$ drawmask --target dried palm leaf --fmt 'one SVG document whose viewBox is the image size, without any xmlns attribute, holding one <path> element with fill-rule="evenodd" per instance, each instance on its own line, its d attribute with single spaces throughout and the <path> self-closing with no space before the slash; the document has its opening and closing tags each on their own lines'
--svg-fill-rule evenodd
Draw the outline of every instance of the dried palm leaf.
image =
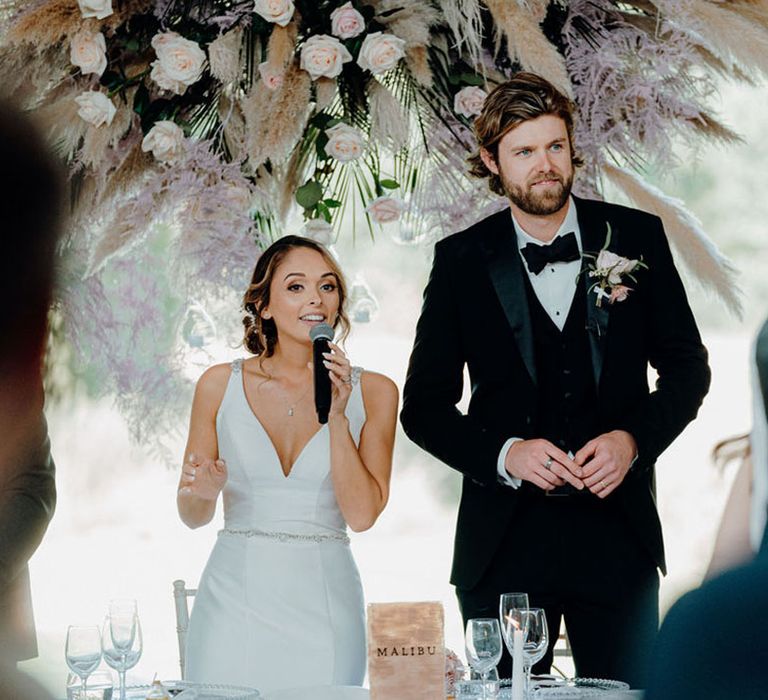
<svg viewBox="0 0 768 700">
<path fill-rule="evenodd" d="M 370 80 L 368 90 L 371 118 L 371 125 L 370 132 L 372 140 L 380 145 L 393 151 L 397 151 L 407 144 L 409 136 L 409 120 L 400 102 L 387 87 L 375 80 Z"/>
</svg>

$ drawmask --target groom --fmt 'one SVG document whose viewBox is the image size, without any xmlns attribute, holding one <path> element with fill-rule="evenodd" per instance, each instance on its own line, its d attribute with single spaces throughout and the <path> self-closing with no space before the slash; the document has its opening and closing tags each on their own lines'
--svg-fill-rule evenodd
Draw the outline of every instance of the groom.
<svg viewBox="0 0 768 700">
<path fill-rule="evenodd" d="M 491 93 L 474 125 L 480 149 L 470 161 L 473 175 L 487 178 L 490 189 L 509 198 L 510 207 L 437 244 L 405 385 L 401 422 L 409 438 L 463 475 L 452 574 L 463 618 L 497 617 L 500 593 L 527 591 L 531 606 L 546 609 L 551 647 L 534 671 L 547 672 L 552 661 L 552 647 L 564 617 L 578 676 L 617 679 L 643 688 L 648 653 L 658 626 L 658 572 L 665 572 L 662 532 L 654 497 L 654 461 L 695 416 L 710 384 L 707 357 L 659 218 L 640 211 L 570 195 L 575 166 L 581 165 L 572 148 L 573 103 L 536 74 L 519 73 Z M 472 395 L 465 415 L 458 409 L 466 366 Z M 653 390 L 648 389 L 648 364 L 659 374 Z M 504 676 L 511 667 L 507 656 L 498 667 Z"/>
</svg>

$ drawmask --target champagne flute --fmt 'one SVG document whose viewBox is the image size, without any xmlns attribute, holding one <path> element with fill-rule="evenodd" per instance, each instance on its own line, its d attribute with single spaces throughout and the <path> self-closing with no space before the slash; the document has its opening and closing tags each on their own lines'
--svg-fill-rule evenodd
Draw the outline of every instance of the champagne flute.
<svg viewBox="0 0 768 700">
<path fill-rule="evenodd" d="M 515 592 L 510 593 L 505 593 L 500 596 L 499 607 L 499 616 L 503 638 L 510 657 L 514 657 L 513 641 L 515 628 L 520 626 L 524 621 L 520 612 L 529 610 L 529 598 L 527 593 Z"/>
<path fill-rule="evenodd" d="M 467 659 L 473 671 L 479 674 L 483 683 L 483 697 L 486 697 L 486 685 L 489 673 L 498 663 L 502 654 L 502 643 L 498 620 L 494 618 L 475 618 L 468 620 L 465 639 Z"/>
<path fill-rule="evenodd" d="M 67 632 L 65 654 L 67 665 L 81 680 L 82 685 L 81 690 L 82 699 L 86 699 L 86 685 L 88 676 L 98 667 L 102 657 L 102 646 L 98 626 L 69 626 Z"/>
<path fill-rule="evenodd" d="M 524 626 L 524 635 L 523 654 L 526 684 L 526 692 L 530 692 L 530 681 L 532 666 L 543 658 L 546 653 L 549 643 L 549 636 L 546 615 L 543 608 L 530 608 L 523 614 Z"/>
<path fill-rule="evenodd" d="M 110 602 L 110 611 L 105 619 L 102 634 L 104 657 L 108 665 L 119 672 L 120 700 L 125 700 L 126 672 L 137 664 L 141 656 L 143 645 L 141 628 L 136 609 L 136 602 L 131 600 L 123 600 Z"/>
</svg>

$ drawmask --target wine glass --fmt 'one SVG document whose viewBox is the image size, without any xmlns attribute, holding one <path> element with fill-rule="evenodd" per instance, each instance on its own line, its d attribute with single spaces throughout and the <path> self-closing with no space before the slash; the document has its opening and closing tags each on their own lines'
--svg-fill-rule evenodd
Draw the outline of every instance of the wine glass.
<svg viewBox="0 0 768 700">
<path fill-rule="evenodd" d="M 532 666 L 543 658 L 546 653 L 549 643 L 547 621 L 544 609 L 540 608 L 531 608 L 523 614 L 524 626 L 524 635 L 523 654 L 526 684 L 526 692 L 530 692 L 530 679 Z"/>
<path fill-rule="evenodd" d="M 503 638 L 507 649 L 511 657 L 514 657 L 513 640 L 515 628 L 521 628 L 525 621 L 521 612 L 529 610 L 529 598 L 527 593 L 513 592 L 511 593 L 505 593 L 500 596 L 499 609 L 499 616 Z"/>
<path fill-rule="evenodd" d="M 465 642 L 467 659 L 473 671 L 479 674 L 483 682 L 483 697 L 486 697 L 486 685 L 489 673 L 498 663 L 502 654 L 502 643 L 498 620 L 494 618 L 474 618 L 467 621 Z"/>
<path fill-rule="evenodd" d="M 120 700 L 125 700 L 125 692 L 126 684 L 125 679 L 126 671 L 134 667 L 138 662 L 141 656 L 143 644 L 141 628 L 134 600 L 110 601 L 109 614 L 105 617 L 102 633 L 104 656 L 106 663 L 118 672 L 119 678 Z"/>
<path fill-rule="evenodd" d="M 67 665 L 81 680 L 82 686 L 81 690 L 82 698 L 86 698 L 86 684 L 88 676 L 98 667 L 102 657 L 102 646 L 98 626 L 69 626 L 67 631 L 65 653 Z"/>
</svg>

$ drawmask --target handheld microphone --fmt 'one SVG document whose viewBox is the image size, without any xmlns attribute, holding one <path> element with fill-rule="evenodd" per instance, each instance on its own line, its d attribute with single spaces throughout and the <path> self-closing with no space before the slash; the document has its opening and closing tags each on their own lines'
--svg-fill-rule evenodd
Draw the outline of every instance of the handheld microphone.
<svg viewBox="0 0 768 700">
<path fill-rule="evenodd" d="M 319 423 L 324 424 L 328 422 L 328 417 L 331 404 L 331 383 L 327 368 L 324 364 L 325 359 L 322 354 L 330 351 L 329 342 L 334 338 L 334 331 L 332 327 L 324 322 L 315 326 L 310 330 L 309 335 L 313 343 L 313 366 L 315 405 Z"/>
</svg>

